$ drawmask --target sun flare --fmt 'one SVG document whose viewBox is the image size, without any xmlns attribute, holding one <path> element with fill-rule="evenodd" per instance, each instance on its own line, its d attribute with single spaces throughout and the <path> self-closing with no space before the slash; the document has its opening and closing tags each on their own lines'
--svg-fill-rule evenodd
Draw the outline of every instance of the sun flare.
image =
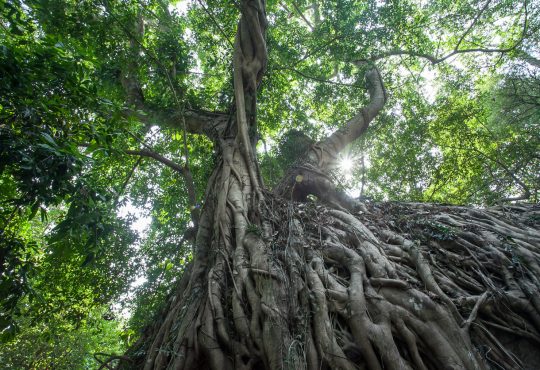
<svg viewBox="0 0 540 370">
<path fill-rule="evenodd" d="M 352 159 L 347 157 L 348 158 L 343 158 L 340 164 L 340 168 L 345 172 L 349 172 L 352 170 L 354 163 Z"/>
</svg>

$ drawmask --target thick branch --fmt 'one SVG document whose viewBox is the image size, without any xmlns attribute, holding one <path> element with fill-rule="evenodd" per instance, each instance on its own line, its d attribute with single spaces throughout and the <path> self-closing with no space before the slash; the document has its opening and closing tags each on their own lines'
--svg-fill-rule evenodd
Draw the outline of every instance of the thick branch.
<svg viewBox="0 0 540 370">
<path fill-rule="evenodd" d="M 208 135 L 212 139 L 217 138 L 215 131 L 224 126 L 228 116 L 222 113 L 215 113 L 186 109 L 185 105 L 181 104 L 176 87 L 172 80 L 177 71 L 170 71 L 154 53 L 146 48 L 141 41 L 144 35 L 144 20 L 141 14 L 137 17 L 137 21 L 133 29 L 123 24 L 109 8 L 107 8 L 108 13 L 113 17 L 129 38 L 131 56 L 121 73 L 120 80 L 126 96 L 126 101 L 130 108 L 126 109 L 124 114 L 135 117 L 149 128 L 152 125 L 163 123 L 168 126 L 178 128 L 185 132 Z M 137 75 L 137 68 L 136 57 L 141 50 L 152 59 L 167 80 L 170 89 L 179 108 L 171 112 L 163 112 L 163 110 L 154 110 L 145 102 L 144 93 Z M 186 150 L 185 156 L 189 155 Z"/>
<path fill-rule="evenodd" d="M 183 113 L 186 131 L 192 134 L 203 134 L 212 139 L 218 138 L 220 130 L 224 129 L 229 118 L 228 114 L 220 112 L 212 112 L 203 110 L 187 109 Z M 178 111 L 166 112 L 157 114 L 161 121 L 167 126 L 175 128 L 183 129 L 182 124 L 182 112 Z"/>
<path fill-rule="evenodd" d="M 331 157 L 336 157 L 346 146 L 354 141 L 364 133 L 370 123 L 381 110 L 386 102 L 386 93 L 380 73 L 375 67 L 366 73 L 366 79 L 368 84 L 370 97 L 370 103 L 351 119 L 344 126 L 327 138 L 319 142 L 312 148 L 308 154 L 309 158 L 317 164 L 323 170 L 334 164 Z M 328 158 L 328 153 L 331 158 Z"/>
<path fill-rule="evenodd" d="M 358 202 L 336 189 L 327 173 L 336 166 L 339 153 L 349 144 L 354 141 L 364 133 L 369 124 L 384 106 L 387 97 L 381 76 L 377 68 L 371 68 L 366 74 L 371 102 L 337 131 L 325 139 L 311 146 L 302 162 L 295 164 L 288 172 L 274 190 L 278 194 L 291 199 L 304 200 L 311 194 L 316 196 L 324 202 L 332 205 L 351 210 L 359 206 Z"/>
<path fill-rule="evenodd" d="M 202 134 L 207 136 L 211 139 L 218 138 L 220 132 L 226 125 L 229 115 L 221 112 L 213 112 L 202 110 L 186 109 L 182 112 L 180 109 L 172 110 L 154 110 L 147 105 L 143 104 L 142 109 L 138 110 L 128 109 L 123 112 L 128 116 L 133 116 L 143 123 L 149 128 L 153 125 L 163 126 L 182 130 L 184 129 L 182 119 L 183 117 L 185 121 L 185 128 L 188 133 L 195 134 Z"/>
</svg>

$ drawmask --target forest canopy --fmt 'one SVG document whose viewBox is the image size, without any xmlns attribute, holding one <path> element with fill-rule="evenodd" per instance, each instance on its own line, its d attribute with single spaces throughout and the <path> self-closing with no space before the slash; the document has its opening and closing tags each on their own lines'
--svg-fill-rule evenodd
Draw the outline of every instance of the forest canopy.
<svg viewBox="0 0 540 370">
<path fill-rule="evenodd" d="M 145 325 L 154 320 L 194 255 L 195 236 L 205 201 L 205 189 L 221 159 L 209 134 L 203 135 L 200 122 L 230 120 L 237 113 L 233 61 L 241 5 L 238 1 L 98 0 L 6 0 L 0 3 L 0 340 L 0 362 L 9 368 L 97 368 L 109 355 L 122 353 L 142 335 Z M 540 183 L 540 3 L 532 1 L 498 0 L 471 1 L 461 0 L 352 1 L 270 0 L 266 3 L 266 69 L 256 87 L 256 126 L 248 127 L 265 189 L 275 188 L 288 170 L 312 145 L 334 132 L 369 103 L 370 80 L 365 77 L 375 65 L 384 84 L 385 106 L 364 134 L 340 152 L 339 164 L 329 175 L 335 185 L 350 198 L 372 204 L 380 202 L 425 202 L 478 208 L 538 202 Z"/>
</svg>

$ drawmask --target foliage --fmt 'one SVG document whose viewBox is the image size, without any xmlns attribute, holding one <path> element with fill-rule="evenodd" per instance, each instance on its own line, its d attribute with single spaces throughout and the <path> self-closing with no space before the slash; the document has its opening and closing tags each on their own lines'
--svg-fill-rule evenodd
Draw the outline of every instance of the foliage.
<svg viewBox="0 0 540 370">
<path fill-rule="evenodd" d="M 2 76 L 0 87 L 0 213 L 3 222 L 0 231 L 1 296 L 0 305 L 0 329 L 3 341 L 7 341 L 2 356 L 10 360 L 17 346 L 31 346 L 30 338 L 35 335 L 36 323 L 54 330 L 57 338 L 69 330 L 74 334 L 65 342 L 75 350 L 78 345 L 83 351 L 97 346 L 99 319 L 94 318 L 86 327 L 85 337 L 80 326 L 94 312 L 105 309 L 127 289 L 138 262 L 133 246 L 135 235 L 129 230 L 129 221 L 117 219 L 112 205 L 116 202 L 114 184 L 112 191 L 105 173 L 93 172 L 110 163 L 111 144 L 118 135 L 119 109 L 112 102 L 99 96 L 99 80 L 95 80 L 97 60 L 75 44 L 65 44 L 59 34 L 44 33 L 34 14 L 18 2 L 9 2 L 2 6 L 4 25 L 0 67 Z M 52 355 L 62 347 L 59 341 L 48 338 L 45 329 L 40 341 L 45 348 L 33 358 L 29 349 L 27 366 L 41 366 L 39 361 L 48 361 L 50 350 Z M 76 350 L 66 364 L 56 366 L 69 368 L 78 354 Z M 117 330 L 109 324 L 110 335 L 117 335 Z M 110 280 L 112 275 L 118 277 L 112 284 Z"/>
<path fill-rule="evenodd" d="M 98 310 L 93 310 L 85 318 L 79 321 L 76 325 L 63 318 L 61 311 L 57 313 L 47 321 L 41 320 L 34 322 L 27 318 L 20 319 L 21 330 L 16 339 L 4 344 L 0 350 L 0 360 L 4 368 L 15 369 L 29 368 L 34 369 L 52 368 L 57 369 L 84 369 L 95 368 L 97 362 L 93 357 L 93 353 L 112 353 L 124 351 L 125 345 L 121 337 L 122 331 L 121 322 L 115 319 L 110 319 L 105 312 Z"/>
</svg>

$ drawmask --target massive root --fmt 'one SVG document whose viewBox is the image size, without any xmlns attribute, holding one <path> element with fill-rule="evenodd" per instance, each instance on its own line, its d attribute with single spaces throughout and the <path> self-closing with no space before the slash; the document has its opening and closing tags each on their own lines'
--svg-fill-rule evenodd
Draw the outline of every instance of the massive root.
<svg viewBox="0 0 540 370">
<path fill-rule="evenodd" d="M 350 213 L 315 204 L 284 201 L 267 194 L 268 202 L 262 227 L 248 226 L 243 235 L 227 235 L 227 230 L 239 230 L 241 206 L 229 200 L 225 218 L 218 222 L 234 224 L 233 228 L 219 227 L 226 243 L 215 247 L 207 258 L 206 266 L 194 282 L 195 270 L 186 272 L 176 293 L 171 297 L 163 319 L 130 353 L 142 368 L 206 369 L 301 368 L 440 369 L 536 368 L 540 363 L 540 313 L 539 288 L 540 234 L 537 230 L 540 208 L 536 206 L 495 207 L 487 210 L 419 204 L 366 204 L 367 212 Z M 232 184 L 228 192 L 239 190 Z"/>
</svg>

